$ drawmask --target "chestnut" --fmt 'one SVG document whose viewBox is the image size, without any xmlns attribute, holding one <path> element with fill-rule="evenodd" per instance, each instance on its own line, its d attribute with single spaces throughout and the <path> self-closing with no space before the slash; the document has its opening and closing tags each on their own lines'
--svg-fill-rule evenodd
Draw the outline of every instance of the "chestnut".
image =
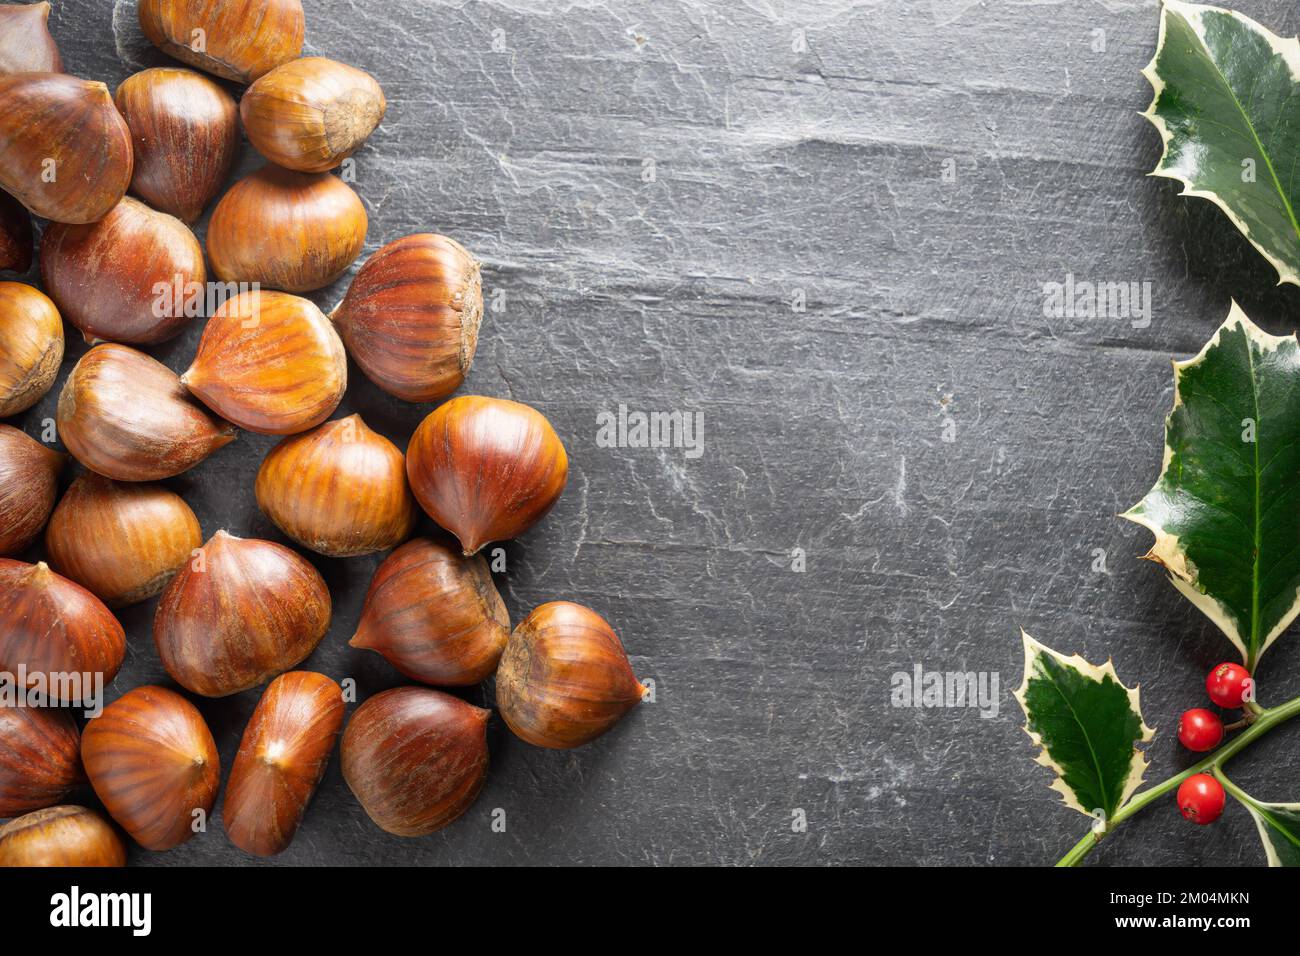
<svg viewBox="0 0 1300 956">
<path fill-rule="evenodd" d="M 57 479 L 68 457 L 43 445 L 16 428 L 0 424 L 0 555 L 11 555 L 21 553 L 34 542 L 49 518 L 57 496 Z"/>
<path fill-rule="evenodd" d="M 52 301 L 40 291 L 31 286 L 15 282 L 0 282 L 0 418 L 15 415 L 35 405 L 47 392 L 57 376 L 64 352 L 63 327 L 60 314 Z"/>
<path fill-rule="evenodd" d="M 294 552 L 274 542 L 238 538 L 219 530 L 174 577 L 164 591 L 156 612 L 153 635 L 162 663 L 171 677 L 188 690 L 206 697 L 223 697 L 255 686 L 294 667 L 311 654 L 328 629 L 331 613 L 330 593 L 318 570 Z"/>
<path fill-rule="evenodd" d="M 0 667 L 0 671 L 15 675 L 24 667 L 29 688 L 43 685 L 52 702 L 80 704 L 92 688 L 69 684 L 61 675 L 100 674 L 105 685 L 112 681 L 124 660 L 126 646 L 124 629 L 108 609 L 91 592 L 51 571 L 44 562 L 33 565 L 0 557 Z"/>
<path fill-rule="evenodd" d="M 6 192 L 0 191 L 0 270 L 23 274 L 31 268 L 34 246 L 31 216 L 20 202 Z"/>
<path fill-rule="evenodd" d="M 62 73 L 63 66 L 59 50 L 47 27 L 51 7 L 49 2 L 42 0 L 36 3 L 0 4 L 0 74 L 35 72 Z"/>
<path fill-rule="evenodd" d="M 182 473 L 236 438 L 230 424 L 216 420 L 190 398 L 175 373 L 146 354 L 119 344 L 102 344 L 88 351 L 69 374 L 59 398 L 56 415 L 58 434 L 74 457 L 89 469 L 108 477 L 125 481 L 154 481 Z"/>
<path fill-rule="evenodd" d="M 399 547 L 379 566 L 369 586 L 357 630 L 349 644 L 378 652 L 405 676 L 429 684 L 449 686 L 474 685 L 493 675 L 510 634 L 508 613 L 482 556 L 465 557 L 444 543 L 420 537 Z"/>
<path fill-rule="evenodd" d="M 646 689 L 636 679 L 618 636 L 598 613 L 572 602 L 551 602 L 538 607 L 514 629 L 500 663 L 496 680 L 497 703 L 504 720 L 517 736 L 540 747 L 563 749 L 584 745 L 609 730 L 624 714 L 642 700 Z"/>
<path fill-rule="evenodd" d="M 99 222 L 83 225 L 51 224 L 42 237 L 40 257 L 43 284 L 65 318 L 82 332 L 88 342 L 111 341 L 152 346 L 181 332 L 197 311 L 187 308 L 188 291 L 207 282 L 202 249 L 191 230 L 176 217 L 152 209 L 134 198 L 125 197 Z M 160 286 L 173 291 L 160 296 Z"/>
<path fill-rule="evenodd" d="M 269 856 L 282 852 L 291 843 L 312 796 L 323 775 L 344 718 L 343 690 L 330 678 L 314 672 L 296 671 L 278 676 L 266 689 L 246 728 L 229 777 L 222 813 L 225 830 L 233 843 L 252 855 Z"/>
<path fill-rule="evenodd" d="M 0 187 L 14 196 L 35 215 L 63 223 L 91 223 L 103 217 L 121 200 L 131 180 L 133 161 L 129 130 L 115 107 L 106 85 L 56 73 L 43 72 L 0 75 L 0 100 L 5 108 L 0 121 Z"/>
<path fill-rule="evenodd" d="M 268 165 L 234 184 L 214 209 L 207 233 L 207 247 L 214 273 L 225 282 L 257 283 L 263 288 L 297 293 L 323 288 L 343 274 L 363 250 L 369 222 L 365 208 L 356 192 L 341 179 L 328 173 L 308 174 Z"/>
<path fill-rule="evenodd" d="M 301 0 L 139 0 L 138 17 L 144 35 L 162 51 L 186 63 L 225 79 L 247 84 L 277 66 L 301 55 L 304 37 L 305 21 Z"/>
<path fill-rule="evenodd" d="M 548 420 L 534 408 L 512 401 L 475 396 L 459 396 L 438 407 L 421 422 L 410 441 L 406 456 L 410 487 L 420 505 L 440 526 L 456 535 L 466 555 L 476 554 L 487 542 L 515 538 L 537 523 L 559 499 L 567 479 L 568 465 L 566 451 Z"/>
<path fill-rule="evenodd" d="M 387 106 L 381 86 L 369 73 L 323 57 L 303 57 L 278 66 L 255 81 L 240 100 L 240 115 L 250 142 L 271 162 L 286 168 L 306 172 L 323 172 L 337 167 L 363 144 L 382 119 Z"/>
<path fill-rule="evenodd" d="M 346 354 L 337 333 L 317 307 L 306 299 L 280 292 L 250 291 L 226 300 L 206 324 L 194 362 L 179 380 L 207 406 L 242 428 L 265 434 L 291 434 L 307 430 L 326 420 L 342 400 L 347 384 Z"/>
<path fill-rule="evenodd" d="M 474 358 L 483 311 L 479 262 L 455 240 L 435 234 L 416 234 L 388 243 L 369 258 L 353 279 L 345 297 L 331 315 L 350 355 L 373 382 L 385 391 L 408 402 L 430 402 L 451 394 L 464 380 Z"/>
<path fill-rule="evenodd" d="M 202 544 L 200 525 L 193 512 L 179 495 L 155 483 L 118 482 L 88 471 L 75 480 L 56 507 L 46 530 L 46 546 L 55 569 L 93 593 L 111 608 L 133 604 L 156 595 Z"/>
<path fill-rule="evenodd" d="M 135 163 L 130 189 L 155 208 L 193 225 L 206 207 L 222 188 L 237 157 L 240 141 L 238 108 L 232 96 L 212 79 L 187 69 L 153 68 L 132 75 L 119 86 L 113 99 L 131 131 Z"/>
<path fill-rule="evenodd" d="M 308 432 L 288 437 L 269 452 L 259 470 L 254 488 L 259 507 L 285 534 L 303 546 L 330 557 L 348 557 L 390 549 L 408 537 L 418 514 L 407 485 L 404 456 L 390 441 L 369 429 L 358 414 L 327 422 Z"/>
<path fill-rule="evenodd" d="M 62 805 L 34 811 L 0 826 L 0 867 L 123 867 L 126 862 L 126 848 L 116 829 L 97 812 L 80 806 Z"/>
<path fill-rule="evenodd" d="M 75 724 L 65 710 L 0 704 L 0 817 L 13 817 L 59 803 L 76 786 L 84 781 L 79 754 L 80 736 Z"/>
<path fill-rule="evenodd" d="M 100 716 L 89 721 L 82 735 L 81 758 L 91 784 L 109 814 L 145 849 L 160 851 L 172 848 L 188 840 L 195 832 L 194 823 L 211 812 L 219 788 L 219 757 L 214 740 L 200 712 L 182 696 L 163 687 L 148 685 L 133 689 L 106 707 Z"/>
<path fill-rule="evenodd" d="M 485 781 L 488 764 L 486 725 L 490 713 L 443 692 L 428 688 L 399 687 L 371 697 L 352 714 L 341 741 L 341 763 L 345 781 L 372 820 L 383 830 L 399 836 L 423 836 L 447 826 L 461 816 L 476 799 Z"/>
</svg>

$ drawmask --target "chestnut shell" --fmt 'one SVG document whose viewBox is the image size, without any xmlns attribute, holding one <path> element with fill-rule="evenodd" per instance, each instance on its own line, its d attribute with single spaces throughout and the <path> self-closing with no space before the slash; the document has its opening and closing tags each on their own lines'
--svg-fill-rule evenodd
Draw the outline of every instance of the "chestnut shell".
<svg viewBox="0 0 1300 956">
<path fill-rule="evenodd" d="M 0 867 L 120 867 L 126 864 L 126 848 L 122 839 L 110 823 L 98 812 L 79 806 L 61 805 L 31 812 L 0 827 Z"/>
<path fill-rule="evenodd" d="M 488 764 L 486 729 L 489 712 L 442 692 L 428 688 L 398 687 L 369 698 L 352 714 L 341 741 L 341 760 L 344 779 L 371 819 L 384 830 L 399 836 L 424 836 L 451 824 L 473 804 L 485 781 Z"/>
<path fill-rule="evenodd" d="M 65 710 L 0 705 L 0 817 L 13 817 L 59 803 L 76 786 L 85 781 L 80 759 L 80 735 L 71 716 Z"/>
</svg>

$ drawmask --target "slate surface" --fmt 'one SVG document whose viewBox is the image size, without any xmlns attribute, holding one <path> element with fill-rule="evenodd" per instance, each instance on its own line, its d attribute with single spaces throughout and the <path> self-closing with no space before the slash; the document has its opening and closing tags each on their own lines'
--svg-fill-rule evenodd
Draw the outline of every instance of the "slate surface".
<svg viewBox="0 0 1300 956">
<path fill-rule="evenodd" d="M 1163 417 L 1172 399 L 1169 358 L 1194 354 L 1237 298 L 1265 328 L 1289 331 L 1297 297 L 1208 203 L 1177 198 L 1174 183 L 1146 178 L 1160 147 L 1140 112 L 1151 96 L 1139 72 L 1154 50 L 1158 10 L 1149 2 L 889 2 L 873 0 L 375 2 L 307 0 L 308 52 L 336 57 L 375 73 L 389 96 L 388 118 L 359 156 L 357 188 L 372 215 L 367 251 L 415 230 L 454 235 L 483 259 L 490 307 L 467 390 L 533 403 L 554 421 L 574 463 L 568 492 L 545 523 L 510 546 L 501 586 L 514 620 L 545 599 L 577 599 L 608 616 L 658 695 L 599 742 L 571 754 L 531 749 L 493 720 L 491 782 L 462 822 L 425 840 L 391 838 L 370 824 L 332 764 L 294 845 L 272 864 L 1048 864 L 1071 846 L 1087 824 L 1047 789 L 1009 692 L 1021 681 L 1020 626 L 1056 648 L 1100 660 L 1113 653 L 1122 679 L 1141 682 L 1158 777 L 1188 763 L 1172 738 L 1178 712 L 1201 700 L 1200 679 L 1229 646 L 1139 555 L 1149 535 L 1113 517 L 1147 490 L 1159 467 Z M 1102 864 L 1262 863 L 1263 853 L 1243 810 L 1202 831 L 1183 824 L 1170 800 L 1142 814 L 1092 857 Z M 110 83 L 166 59 L 142 41 L 131 0 L 61 0 L 51 22 L 70 71 Z M 247 434 L 173 485 L 192 503 L 205 529 L 284 540 L 256 510 L 251 482 L 271 439 Z M 346 647 L 378 558 L 314 560 L 334 590 L 335 626 L 307 666 L 358 682 L 362 698 L 401 681 L 381 659 Z M 891 708 L 890 675 L 915 667 L 997 673 L 998 713 Z M 1151 281 L 1152 321 L 1143 329 L 1122 318 L 1044 318 L 1044 283 Z M 629 409 L 704 413 L 704 451 L 599 447 L 597 414 Z M 1300 746 L 1283 730 L 1236 764 L 1238 781 L 1264 799 L 1295 800 Z M 402 445 L 427 410 L 386 397 L 353 369 L 344 406 Z M 164 677 L 150 638 L 153 601 L 124 613 L 131 652 L 110 696 Z M 163 855 L 132 851 L 140 864 L 248 863 L 215 823 L 209 833 Z M 258 692 L 200 703 L 228 765 Z M 1294 696 L 1297 641 L 1282 640 L 1269 654 L 1265 696 Z M 1291 3 L 1242 0 L 1238 7 L 1283 34 L 1300 26 Z M 180 371 L 193 353 L 199 328 L 153 353 Z M 58 389 L 19 423 L 35 434 Z M 326 308 L 342 297 L 346 279 L 313 297 Z M 505 833 L 490 828 L 494 808 L 506 811 Z M 806 812 L 807 832 L 792 831 L 794 810 Z M 261 164 L 246 145 L 239 172 Z"/>
</svg>

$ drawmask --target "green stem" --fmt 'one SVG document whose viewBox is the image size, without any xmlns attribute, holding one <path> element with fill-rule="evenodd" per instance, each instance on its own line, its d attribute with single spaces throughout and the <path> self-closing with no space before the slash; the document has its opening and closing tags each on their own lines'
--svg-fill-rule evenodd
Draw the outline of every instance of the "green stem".
<svg viewBox="0 0 1300 956">
<path fill-rule="evenodd" d="M 1231 758 L 1275 727 L 1300 714 L 1300 696 L 1274 708 L 1259 710 L 1257 719 L 1239 735 L 1196 764 L 1149 789 L 1133 796 L 1108 822 L 1104 832 L 1098 834 L 1091 831 L 1060 859 L 1056 866 L 1075 866 L 1107 835 L 1126 819 L 1160 797 L 1174 789 L 1190 776 L 1199 773 L 1216 771 Z"/>
</svg>

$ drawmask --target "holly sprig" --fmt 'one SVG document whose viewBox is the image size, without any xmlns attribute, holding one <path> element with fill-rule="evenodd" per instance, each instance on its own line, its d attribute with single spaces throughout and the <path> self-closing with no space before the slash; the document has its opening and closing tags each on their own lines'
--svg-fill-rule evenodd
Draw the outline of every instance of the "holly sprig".
<svg viewBox="0 0 1300 956">
<path fill-rule="evenodd" d="M 1150 530 L 1156 539 L 1145 557 L 1163 568 L 1174 587 L 1216 624 L 1241 656 L 1243 665 L 1224 663 L 1207 677 L 1207 693 L 1219 707 L 1243 710 L 1241 722 L 1227 729 L 1213 712 L 1189 710 L 1178 728 L 1180 741 L 1197 752 L 1216 746 L 1228 729 L 1241 731 L 1196 764 L 1145 790 L 1139 790 L 1148 763 L 1142 749 L 1155 735 L 1143 718 L 1138 687 L 1125 687 L 1110 661 L 1098 667 L 1077 656 L 1067 657 L 1024 634 L 1025 678 L 1016 696 L 1026 715 L 1025 729 L 1041 750 L 1037 761 L 1057 773 L 1053 785 L 1069 807 L 1093 817 L 1093 826 L 1058 865 L 1075 865 L 1116 827 L 1148 804 L 1175 790 L 1184 816 L 1199 823 L 1214 822 L 1229 792 L 1253 815 L 1271 865 L 1300 865 L 1300 804 L 1265 803 L 1240 791 L 1224 774 L 1224 765 L 1258 738 L 1300 713 L 1300 698 L 1266 709 L 1253 698 L 1253 676 L 1263 655 L 1300 613 L 1300 345 L 1295 336 L 1274 336 L 1260 330 L 1234 302 L 1226 320 L 1196 357 L 1174 364 L 1174 406 L 1166 420 L 1161 473 L 1147 496 L 1122 516 Z"/>
</svg>

